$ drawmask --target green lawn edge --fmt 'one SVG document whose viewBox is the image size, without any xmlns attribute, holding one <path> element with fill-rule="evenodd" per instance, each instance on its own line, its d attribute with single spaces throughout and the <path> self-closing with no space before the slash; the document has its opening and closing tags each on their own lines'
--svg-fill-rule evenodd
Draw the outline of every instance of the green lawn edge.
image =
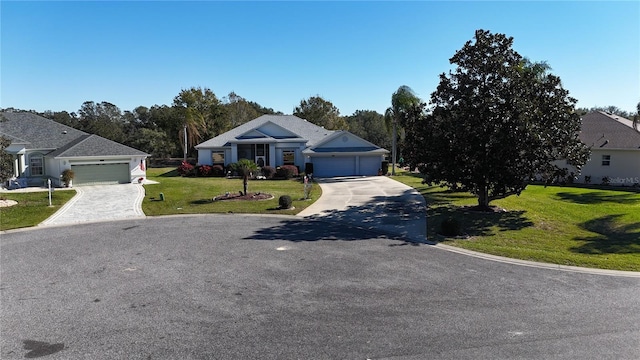
<svg viewBox="0 0 640 360">
<path fill-rule="evenodd" d="M 17 204 L 9 207 L 4 207 L 0 208 L 0 231 L 10 230 L 36 226 L 51 216 L 78 193 L 74 190 L 57 190 L 52 193 L 52 206 L 49 205 L 48 191 L 44 191 L 20 193 L 0 193 L 1 198 L 17 201 Z"/>
<path fill-rule="evenodd" d="M 484 213 L 470 211 L 469 207 L 477 204 L 476 197 L 469 193 L 451 192 L 445 188 L 422 184 L 420 175 L 400 171 L 393 179 L 416 189 L 425 198 L 427 205 L 427 235 L 429 240 L 479 252 L 511 258 L 538 262 L 612 270 L 640 271 L 640 193 L 632 189 L 616 188 L 599 189 L 595 187 L 530 185 L 519 195 L 495 201 L 491 204 L 506 210 L 502 212 Z M 462 227 L 463 236 L 447 237 L 440 234 L 440 224 L 447 218 L 455 218 Z"/>
<path fill-rule="evenodd" d="M 229 193 L 237 193 L 243 190 L 242 178 L 208 177 L 183 177 L 178 175 L 174 168 L 149 168 L 147 172 L 147 179 L 158 182 L 158 184 L 145 184 L 145 197 L 142 203 L 143 212 L 148 216 L 154 216 L 184 214 L 229 213 L 262 214 L 295 215 L 316 201 L 321 195 L 322 191 L 318 184 L 312 184 L 309 199 L 304 199 L 304 185 L 301 179 L 275 180 L 250 180 L 248 184 L 248 192 L 253 193 L 257 192 L 270 194 L 274 197 L 269 200 L 245 201 L 212 201 L 213 198 Z M 283 195 L 289 195 L 292 199 L 293 209 L 279 209 L 279 197 Z"/>
</svg>

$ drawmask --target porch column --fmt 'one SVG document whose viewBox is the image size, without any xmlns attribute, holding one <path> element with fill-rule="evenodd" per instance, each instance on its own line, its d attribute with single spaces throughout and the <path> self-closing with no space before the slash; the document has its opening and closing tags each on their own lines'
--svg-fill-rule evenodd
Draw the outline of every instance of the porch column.
<svg viewBox="0 0 640 360">
<path fill-rule="evenodd" d="M 237 144 L 233 143 L 231 145 L 231 163 L 235 163 L 238 161 L 238 157 Z"/>
<path fill-rule="evenodd" d="M 19 164 L 18 171 L 18 176 L 22 175 L 24 173 L 26 166 L 25 159 L 25 155 L 23 154 L 18 154 L 18 160 Z"/>
<path fill-rule="evenodd" d="M 274 143 L 270 143 L 269 146 L 269 166 L 276 168 L 276 144 Z"/>
<path fill-rule="evenodd" d="M 20 172 L 19 171 L 19 160 L 18 156 L 20 155 L 13 155 L 13 169 L 14 177 L 18 177 Z"/>
</svg>

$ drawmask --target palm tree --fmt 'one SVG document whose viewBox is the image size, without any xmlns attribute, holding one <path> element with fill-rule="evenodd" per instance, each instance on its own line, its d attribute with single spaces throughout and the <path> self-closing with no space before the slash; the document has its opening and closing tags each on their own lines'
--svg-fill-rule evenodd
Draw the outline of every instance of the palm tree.
<svg viewBox="0 0 640 360">
<path fill-rule="evenodd" d="M 244 195 L 247 195 L 248 180 L 252 172 L 256 172 L 258 168 L 255 162 L 247 159 L 240 159 L 236 164 L 236 170 L 242 174 Z"/>
<path fill-rule="evenodd" d="M 398 124 L 402 125 L 402 120 L 409 108 L 420 103 L 420 99 L 410 87 L 402 84 L 395 93 L 392 94 L 391 101 L 392 106 L 385 111 L 385 123 L 388 131 L 391 126 L 393 127 L 392 142 L 392 175 L 395 175 L 395 169 L 397 153 L 397 130 Z"/>
</svg>

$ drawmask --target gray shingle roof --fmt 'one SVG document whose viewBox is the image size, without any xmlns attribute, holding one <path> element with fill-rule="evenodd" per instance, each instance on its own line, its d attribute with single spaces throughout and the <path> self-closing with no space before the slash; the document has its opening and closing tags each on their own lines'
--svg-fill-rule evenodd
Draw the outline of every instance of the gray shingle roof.
<svg viewBox="0 0 640 360">
<path fill-rule="evenodd" d="M 238 137 L 269 122 L 279 126 L 299 136 L 301 140 L 307 140 L 307 146 L 312 146 L 317 142 L 323 139 L 324 137 L 333 133 L 333 131 L 325 129 L 305 120 L 293 115 L 264 115 L 239 126 L 225 133 L 219 135 L 196 146 L 196 149 L 205 148 L 212 148 L 228 146 L 229 142 L 238 142 Z"/>
<path fill-rule="evenodd" d="M 148 156 L 148 154 L 138 150 L 101 137 L 96 135 L 84 135 L 63 147 L 47 155 L 51 157 L 95 157 L 118 156 Z"/>
<path fill-rule="evenodd" d="M 148 154 L 138 150 L 96 135 L 92 135 L 34 114 L 23 112 L 18 113 L 8 112 L 2 114 L 7 121 L 0 121 L 0 132 L 25 141 L 28 149 L 45 149 L 54 150 L 46 156 L 53 157 L 91 157 L 120 156 L 148 156 Z"/>
<path fill-rule="evenodd" d="M 87 133 L 59 123 L 32 113 L 24 112 L 4 112 L 3 115 L 6 121 L 0 121 L 0 132 L 7 134 L 26 141 L 29 144 L 28 149 L 56 149 L 65 145 L 82 135 L 87 135 Z"/>
<path fill-rule="evenodd" d="M 580 140 L 588 146 L 595 148 L 622 149 L 640 149 L 640 133 L 633 128 L 631 120 L 599 111 L 587 114 L 582 117 L 582 125 L 580 135 Z"/>
</svg>

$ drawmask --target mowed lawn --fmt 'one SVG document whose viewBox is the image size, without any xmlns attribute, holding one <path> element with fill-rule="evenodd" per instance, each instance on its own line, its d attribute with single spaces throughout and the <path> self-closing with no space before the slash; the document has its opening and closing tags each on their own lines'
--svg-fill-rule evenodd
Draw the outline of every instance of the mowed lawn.
<svg viewBox="0 0 640 360">
<path fill-rule="evenodd" d="M 317 200 L 321 194 L 321 189 L 317 184 L 313 184 L 310 199 L 304 200 L 304 186 L 300 179 L 282 180 L 249 180 L 248 187 L 248 193 L 267 193 L 274 196 L 272 200 L 245 201 L 212 201 L 212 199 L 225 193 L 236 194 L 243 190 L 243 179 L 235 178 L 230 179 L 214 177 L 182 177 L 178 175 L 175 168 L 148 168 L 147 173 L 147 178 L 160 183 L 144 185 L 146 194 L 141 207 L 147 216 L 206 213 L 241 213 L 264 214 L 284 214 L 291 215 L 296 214 Z M 289 195 L 293 201 L 294 210 L 278 210 L 278 198 L 283 195 Z M 164 201 L 160 201 L 160 193 L 164 194 Z"/>
<path fill-rule="evenodd" d="M 580 187 L 531 185 L 520 195 L 494 201 L 490 204 L 507 210 L 499 213 L 481 213 L 468 210 L 468 206 L 477 205 L 476 197 L 468 193 L 453 193 L 444 188 L 421 184 L 421 178 L 406 173 L 393 178 L 419 190 L 427 201 L 428 236 L 430 240 L 481 252 L 514 258 L 565 265 L 610 269 L 640 271 L 640 192 L 624 189 L 617 190 Z M 465 235 L 453 238 L 439 235 L 441 221 L 450 217 L 457 218 Z"/>
<path fill-rule="evenodd" d="M 74 196 L 76 195 L 76 191 L 72 190 L 57 190 L 52 193 L 52 206 L 49 206 L 48 191 L 21 193 L 0 193 L 0 198 L 17 201 L 16 205 L 9 207 L 0 207 L 0 231 L 35 226 L 45 220 L 52 215 Z"/>
</svg>

